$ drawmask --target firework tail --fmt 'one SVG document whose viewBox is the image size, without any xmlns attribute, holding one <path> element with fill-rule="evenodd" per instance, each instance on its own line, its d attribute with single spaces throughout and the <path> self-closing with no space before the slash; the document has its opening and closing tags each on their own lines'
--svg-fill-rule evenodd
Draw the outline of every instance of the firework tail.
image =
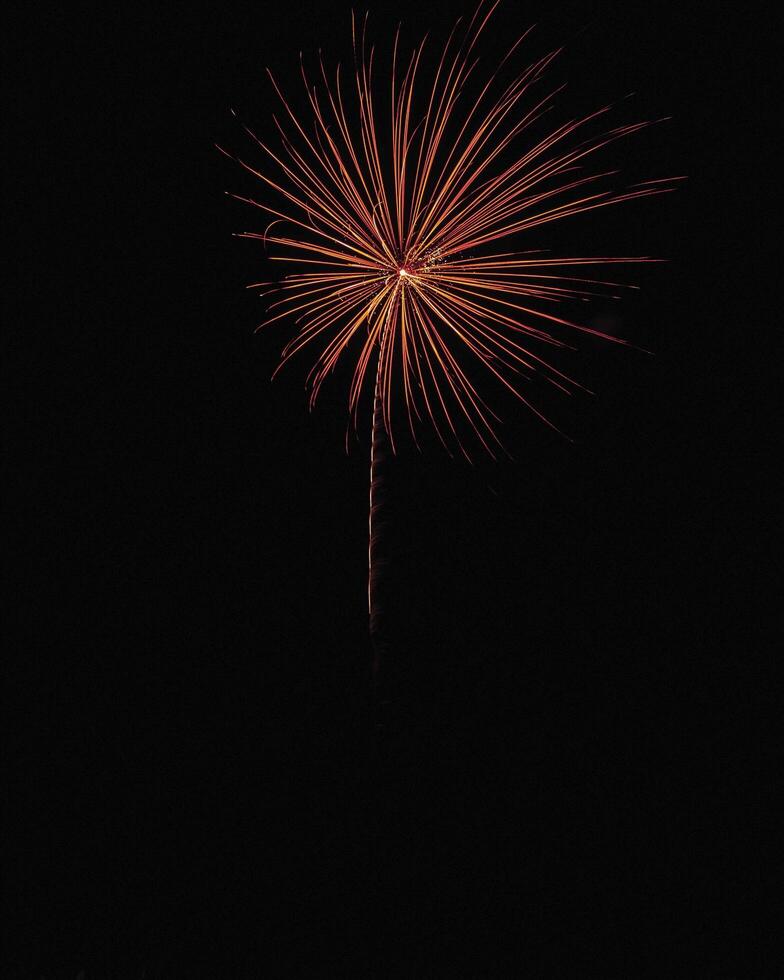
<svg viewBox="0 0 784 980">
<path fill-rule="evenodd" d="M 372 674 L 374 691 L 377 698 L 382 665 L 386 667 L 386 660 L 389 650 L 388 628 L 386 624 L 385 589 L 387 562 L 384 511 L 386 496 L 386 476 L 390 455 L 389 439 L 384 426 L 382 400 L 383 335 L 379 347 L 374 394 L 370 467 L 368 557 L 368 597 L 369 629 L 372 646 Z"/>
</svg>

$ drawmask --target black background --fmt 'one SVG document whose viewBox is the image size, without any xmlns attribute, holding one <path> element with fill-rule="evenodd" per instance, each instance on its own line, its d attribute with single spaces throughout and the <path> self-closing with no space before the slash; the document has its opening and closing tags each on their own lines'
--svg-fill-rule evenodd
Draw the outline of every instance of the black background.
<svg viewBox="0 0 784 980">
<path fill-rule="evenodd" d="M 263 302 L 243 286 L 269 272 L 261 246 L 231 236 L 264 225 L 263 216 L 225 196 L 254 187 L 212 144 L 255 159 L 237 118 L 268 134 L 273 103 L 265 67 L 296 92 L 298 52 L 350 59 L 350 5 L 289 3 L 101 11 L 45 7 L 6 36 L 14 60 L 9 104 L 20 168 L 10 200 L 20 265 L 9 320 L 7 365 L 22 397 L 8 429 L 7 476 L 21 515 L 11 519 L 13 642 L 7 702 L 10 812 L 22 819 L 9 847 L 10 977 L 86 977 L 304 976 L 301 957 L 315 957 L 319 976 L 773 976 L 759 942 L 741 943 L 741 924 L 754 909 L 765 794 L 741 788 L 769 759 L 763 631 L 756 598 L 770 534 L 760 493 L 768 452 L 753 448 L 761 427 L 758 375 L 767 347 L 747 271 L 756 245 L 756 138 L 763 111 L 746 98 L 758 92 L 756 44 L 741 13 L 688 6 L 505 5 L 483 44 L 485 63 L 525 26 L 539 24 L 521 57 L 566 45 L 553 77 L 569 82 L 559 118 L 636 92 L 619 110 L 622 121 L 673 116 L 609 156 L 640 177 L 689 175 L 679 192 L 578 220 L 547 242 L 581 253 L 653 254 L 670 260 L 629 274 L 643 288 L 619 304 L 599 303 L 589 315 L 655 355 L 586 340 L 559 364 L 597 391 L 596 397 L 549 398 L 545 406 L 574 443 L 518 412 L 503 430 L 515 462 L 463 464 L 434 447 L 400 453 L 390 479 L 397 646 L 387 682 L 383 737 L 375 736 L 366 630 L 367 432 L 344 453 L 346 378 L 330 383 L 315 413 L 307 413 L 302 359 L 269 384 L 287 327 L 254 334 Z M 405 39 L 444 38 L 459 11 L 450 4 L 404 4 L 371 12 L 371 32 L 382 46 L 402 17 Z M 725 951 L 742 951 L 747 974 L 734 973 Z M 469 950 L 482 966 L 453 965 Z"/>
</svg>

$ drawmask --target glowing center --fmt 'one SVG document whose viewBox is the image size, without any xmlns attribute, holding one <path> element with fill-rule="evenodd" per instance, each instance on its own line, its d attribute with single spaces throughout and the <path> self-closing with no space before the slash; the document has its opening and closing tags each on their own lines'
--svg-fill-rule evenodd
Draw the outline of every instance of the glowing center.
<svg viewBox="0 0 784 980">
<path fill-rule="evenodd" d="M 399 277 L 407 277 L 408 273 L 406 269 L 401 267 L 398 271 L 399 273 Z"/>
</svg>

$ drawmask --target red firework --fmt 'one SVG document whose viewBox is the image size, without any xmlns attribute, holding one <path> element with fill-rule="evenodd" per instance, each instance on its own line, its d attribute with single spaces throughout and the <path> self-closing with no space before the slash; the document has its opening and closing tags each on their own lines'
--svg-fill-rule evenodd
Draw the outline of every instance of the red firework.
<svg viewBox="0 0 784 980">
<path fill-rule="evenodd" d="M 580 386 L 537 353 L 544 346 L 566 346 L 550 332 L 564 327 L 623 342 L 554 313 L 560 300 L 592 297 L 616 283 L 569 275 L 571 267 L 654 261 L 645 257 L 544 257 L 541 253 L 504 250 L 502 239 L 518 239 L 544 225 L 595 209 L 674 190 L 673 180 L 651 180 L 619 190 L 603 189 L 601 182 L 614 171 L 586 173 L 582 168 L 598 150 L 651 124 L 647 121 L 594 131 L 610 105 L 555 127 L 542 138 L 528 139 L 532 127 L 548 111 L 561 87 L 540 93 L 545 72 L 559 52 L 547 53 L 503 86 L 498 74 L 528 33 L 519 38 L 470 100 L 465 93 L 477 65 L 474 46 L 498 3 L 477 10 L 461 40 L 454 29 L 426 86 L 420 80 L 424 40 L 404 62 L 399 53 L 399 29 L 393 43 L 391 77 L 382 83 L 374 78 L 374 50 L 366 51 L 366 17 L 359 38 L 352 22 L 354 67 L 349 100 L 339 64 L 332 78 L 320 60 L 317 86 L 300 66 L 309 108 L 307 121 L 296 113 L 270 74 L 285 113 L 274 121 L 282 142 L 277 150 L 247 130 L 270 163 L 264 170 L 239 161 L 278 197 L 271 203 L 240 197 L 272 218 L 264 231 L 243 233 L 278 247 L 271 259 L 297 267 L 278 283 L 254 283 L 252 287 L 273 286 L 279 293 L 264 324 L 296 321 L 297 332 L 284 349 L 280 367 L 306 346 L 319 349 L 309 377 L 311 407 L 324 381 L 345 353 L 355 358 L 348 405 L 355 429 L 361 396 L 374 377 L 373 448 L 371 458 L 370 626 L 374 623 L 374 514 L 377 508 L 379 450 L 387 437 L 393 450 L 400 416 L 416 440 L 417 424 L 427 419 L 448 451 L 453 445 L 469 458 L 459 422 L 462 418 L 491 457 L 501 445 L 494 425 L 499 419 L 481 395 L 483 370 L 550 425 L 525 392 L 525 379 L 536 372 L 565 392 Z"/>
</svg>

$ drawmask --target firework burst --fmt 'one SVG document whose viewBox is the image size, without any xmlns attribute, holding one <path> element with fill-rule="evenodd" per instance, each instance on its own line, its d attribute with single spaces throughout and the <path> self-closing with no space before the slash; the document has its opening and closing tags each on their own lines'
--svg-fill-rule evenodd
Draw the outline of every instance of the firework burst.
<svg viewBox="0 0 784 980">
<path fill-rule="evenodd" d="M 485 400 L 486 388 L 503 386 L 540 418 L 551 425 L 529 396 L 526 383 L 536 374 L 566 393 L 580 386 L 542 356 L 546 349 L 568 346 L 555 332 L 580 331 L 624 342 L 558 315 L 558 303 L 618 290 L 618 284 L 581 275 L 583 267 L 654 261 L 646 257 L 553 257 L 540 251 L 515 251 L 510 245 L 546 225 L 607 206 L 674 190 L 674 180 L 652 180 L 617 190 L 605 186 L 616 171 L 586 171 L 597 151 L 652 124 L 647 121 L 601 129 L 610 105 L 549 129 L 543 137 L 532 135 L 563 87 L 547 88 L 546 72 L 559 51 L 549 53 L 503 84 L 500 75 L 528 32 L 513 44 L 489 78 L 468 95 L 478 62 L 475 46 L 497 4 L 483 1 L 464 31 L 456 25 L 428 77 L 423 67 L 424 40 L 405 60 L 401 55 L 399 29 L 392 44 L 391 68 L 382 80 L 366 40 L 367 16 L 358 30 L 352 15 L 354 67 L 347 81 L 339 65 L 332 75 L 319 58 L 318 83 L 313 84 L 300 60 L 308 108 L 298 115 L 270 73 L 282 110 L 275 120 L 281 144 L 274 148 L 247 129 L 268 163 L 262 168 L 238 161 L 276 195 L 272 203 L 232 195 L 263 210 L 271 219 L 264 230 L 242 233 L 274 247 L 271 259 L 295 267 L 281 281 L 251 284 L 277 294 L 261 327 L 277 322 L 296 323 L 297 331 L 283 351 L 279 369 L 305 347 L 319 351 L 307 381 L 312 407 L 326 378 L 346 354 L 354 365 L 349 395 L 349 417 L 355 428 L 363 392 L 373 390 L 369 570 L 370 621 L 377 661 L 382 643 L 378 522 L 387 442 L 393 453 L 401 421 L 416 440 L 419 423 L 429 422 L 449 453 L 456 448 L 470 460 L 466 437 L 471 433 L 492 457 L 502 446 L 496 430 L 500 419 Z"/>
<path fill-rule="evenodd" d="M 395 450 L 396 411 L 404 415 L 415 441 L 417 424 L 427 418 L 447 450 L 455 446 L 469 457 L 457 418 L 464 419 L 491 457 L 501 445 L 496 430 L 498 417 L 482 397 L 476 366 L 485 370 L 544 421 L 550 423 L 525 394 L 525 380 L 536 372 L 561 391 L 581 387 L 541 356 L 542 348 L 568 346 L 551 331 L 565 327 L 613 340 L 618 339 L 555 315 L 551 307 L 564 299 L 589 297 L 618 284 L 569 275 L 569 267 L 652 261 L 643 257 L 548 257 L 536 252 L 496 251 L 500 241 L 590 210 L 673 190 L 674 181 L 650 181 L 618 191 L 600 187 L 613 172 L 584 173 L 583 168 L 596 151 L 651 124 L 645 121 L 589 134 L 610 105 L 556 127 L 543 138 L 526 144 L 526 134 L 551 106 L 560 89 L 540 92 L 545 72 L 559 51 L 545 55 L 496 92 L 499 72 L 527 35 L 520 37 L 473 99 L 465 100 L 466 84 L 476 68 L 475 44 L 497 4 L 478 9 L 460 42 L 455 29 L 444 47 L 422 103 L 417 99 L 424 40 L 402 65 L 396 34 L 389 82 L 380 86 L 374 77 L 374 50 L 366 51 L 366 16 L 359 37 L 352 19 L 355 67 L 351 81 L 353 113 L 349 108 L 340 65 L 331 79 L 320 60 L 320 86 L 312 85 L 301 63 L 311 119 L 302 122 L 270 73 L 284 112 L 275 121 L 283 147 L 274 149 L 247 129 L 272 165 L 267 171 L 239 162 L 280 197 L 277 206 L 240 196 L 273 218 L 264 231 L 241 233 L 282 248 L 271 259 L 300 267 L 278 283 L 253 283 L 280 291 L 264 324 L 296 321 L 299 330 L 283 351 L 280 367 L 306 346 L 319 347 L 318 358 L 308 377 L 311 407 L 339 359 L 349 350 L 356 359 L 348 403 L 354 426 L 374 357 L 384 427 Z M 391 112 L 380 111 L 378 91 L 390 100 Z"/>
</svg>

